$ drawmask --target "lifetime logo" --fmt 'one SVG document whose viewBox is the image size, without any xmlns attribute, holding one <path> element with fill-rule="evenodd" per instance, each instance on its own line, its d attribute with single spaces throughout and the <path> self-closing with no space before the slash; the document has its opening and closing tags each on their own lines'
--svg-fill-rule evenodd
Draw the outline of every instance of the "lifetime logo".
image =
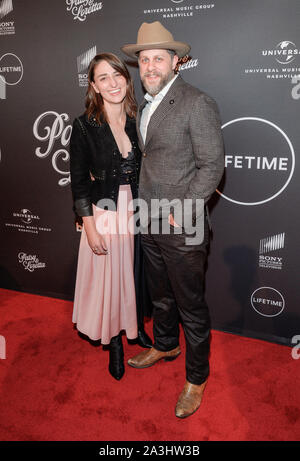
<svg viewBox="0 0 300 461">
<path fill-rule="evenodd" d="M 268 299 L 262 298 L 253 297 L 253 300 L 255 303 L 268 305 L 272 306 L 281 307 L 283 306 L 283 302 L 281 301 L 276 301 Z"/>
<path fill-rule="evenodd" d="M 6 85 L 12 86 L 16 85 L 22 80 L 23 74 L 23 65 L 19 57 L 12 53 L 6 53 L 0 57 L 0 99 L 6 99 Z"/>
<path fill-rule="evenodd" d="M 288 167 L 288 157 L 272 157 L 269 161 L 268 157 L 264 156 L 236 155 L 225 154 L 225 167 L 232 166 L 235 168 L 244 168 L 262 170 L 266 169 L 267 170 L 274 170 L 287 171 Z"/>
<path fill-rule="evenodd" d="M 295 152 L 291 141 L 282 129 L 270 121 L 255 117 L 243 117 L 227 122 L 222 126 L 225 150 L 225 165 L 226 174 L 217 191 L 223 198 L 239 205 L 251 206 L 260 205 L 276 198 L 285 190 L 293 177 L 295 166 Z"/>
<path fill-rule="evenodd" d="M 251 296 L 251 304 L 254 310 L 259 314 L 265 317 L 273 317 L 277 316 L 281 314 L 285 307 L 285 302 L 283 297 L 281 293 L 277 290 L 271 287 L 260 287 L 253 292 Z"/>
</svg>

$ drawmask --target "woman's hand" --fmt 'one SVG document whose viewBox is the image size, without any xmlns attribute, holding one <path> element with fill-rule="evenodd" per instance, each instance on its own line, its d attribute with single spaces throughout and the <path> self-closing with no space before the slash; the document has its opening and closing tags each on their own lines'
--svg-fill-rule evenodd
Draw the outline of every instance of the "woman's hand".
<svg viewBox="0 0 300 461">
<path fill-rule="evenodd" d="M 87 234 L 88 242 L 91 249 L 94 253 L 99 255 L 104 254 L 108 254 L 108 251 L 106 243 L 104 237 L 96 231 L 96 233 L 89 236 L 87 232 Z"/>
<path fill-rule="evenodd" d="M 88 217 L 83 217 L 83 221 L 88 241 L 88 243 L 91 249 L 94 253 L 99 255 L 104 254 L 108 254 L 108 250 L 107 245 L 104 238 L 97 230 L 95 224 L 94 217 L 92 216 L 86 216 Z"/>
</svg>

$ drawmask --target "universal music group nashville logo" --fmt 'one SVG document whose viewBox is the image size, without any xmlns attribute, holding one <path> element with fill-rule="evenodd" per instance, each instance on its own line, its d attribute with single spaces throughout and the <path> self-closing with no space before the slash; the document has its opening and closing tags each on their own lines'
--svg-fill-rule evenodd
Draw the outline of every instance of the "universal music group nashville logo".
<svg viewBox="0 0 300 461">
<path fill-rule="evenodd" d="M 163 2 L 163 0 L 160 5 L 154 8 L 144 8 L 144 15 L 156 15 L 163 19 L 175 19 L 190 18 L 194 16 L 194 14 L 206 12 L 215 8 L 215 4 L 206 2 L 199 3 L 199 2 L 194 3 L 184 0 L 171 0 Z M 151 3 L 149 0 L 149 4 Z"/>
<path fill-rule="evenodd" d="M 260 57 L 257 62 L 263 63 L 263 65 L 258 65 L 254 67 L 249 67 L 244 70 L 244 74 L 248 76 L 259 75 L 271 80 L 278 79 L 291 79 L 300 74 L 299 60 L 300 50 L 298 46 L 293 42 L 289 40 L 282 40 L 276 44 L 273 48 L 263 48 L 259 50 Z"/>
<path fill-rule="evenodd" d="M 5 222 L 6 229 L 15 230 L 19 232 L 22 232 L 30 234 L 38 234 L 42 232 L 51 232 L 52 229 L 44 225 L 40 225 L 40 217 L 36 213 L 32 213 L 29 209 L 24 208 L 19 211 L 11 213 L 13 219 L 8 222 Z"/>
</svg>

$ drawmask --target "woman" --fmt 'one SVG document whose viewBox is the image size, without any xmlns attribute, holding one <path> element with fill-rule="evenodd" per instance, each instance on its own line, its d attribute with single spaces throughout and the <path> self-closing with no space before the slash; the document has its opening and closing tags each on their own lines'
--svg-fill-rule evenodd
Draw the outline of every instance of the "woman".
<svg viewBox="0 0 300 461">
<path fill-rule="evenodd" d="M 97 54 L 91 62 L 88 73 L 89 85 L 86 98 L 86 112 L 74 121 L 70 145 L 71 169 L 71 182 L 75 211 L 83 219 L 83 230 L 80 243 L 73 313 L 73 322 L 77 324 L 77 329 L 93 340 L 101 340 L 102 345 L 109 344 L 109 371 L 115 379 L 120 380 L 124 373 L 124 359 L 121 330 L 125 330 L 128 339 L 138 338 L 139 344 L 145 347 L 151 347 L 151 340 L 145 333 L 141 324 L 138 333 L 134 277 L 134 230 L 129 228 L 133 212 L 128 212 L 128 203 L 137 196 L 138 180 L 141 158 L 135 126 L 136 106 L 132 80 L 127 69 L 117 56 L 110 53 Z"/>
</svg>

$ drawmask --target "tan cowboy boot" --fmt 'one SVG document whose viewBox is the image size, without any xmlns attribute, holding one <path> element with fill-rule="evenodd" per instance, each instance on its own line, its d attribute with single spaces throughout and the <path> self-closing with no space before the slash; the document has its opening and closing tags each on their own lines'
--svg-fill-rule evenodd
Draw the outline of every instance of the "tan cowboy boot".
<svg viewBox="0 0 300 461">
<path fill-rule="evenodd" d="M 166 361 L 171 361 L 177 358 L 181 352 L 180 348 L 178 345 L 176 348 L 170 351 L 165 352 L 156 350 L 153 346 L 151 349 L 145 350 L 140 353 L 132 358 L 128 360 L 128 364 L 133 367 L 138 368 L 145 368 L 149 367 L 153 365 L 160 360 L 163 359 Z"/>
<path fill-rule="evenodd" d="M 207 381 L 206 381 L 200 385 L 191 384 L 190 382 L 186 381 L 184 388 L 180 395 L 176 406 L 175 413 L 177 417 L 181 418 L 185 418 L 193 414 L 199 407 L 201 403 L 203 394 Z"/>
</svg>

